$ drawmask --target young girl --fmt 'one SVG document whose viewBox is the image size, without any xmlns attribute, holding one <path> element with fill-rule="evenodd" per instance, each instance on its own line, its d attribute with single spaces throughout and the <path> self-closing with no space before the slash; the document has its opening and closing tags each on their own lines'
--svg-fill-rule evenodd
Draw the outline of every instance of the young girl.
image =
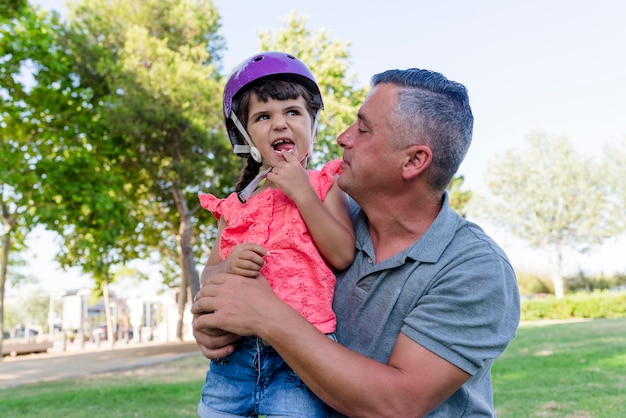
<svg viewBox="0 0 626 418">
<path fill-rule="evenodd" d="M 251 57 L 236 68 L 225 85 L 223 106 L 227 131 L 235 153 L 248 161 L 234 194 L 222 200 L 208 194 L 199 194 L 202 206 L 213 213 L 219 221 L 217 241 L 209 257 L 207 268 L 255 278 L 260 274 L 266 278 L 277 295 L 306 318 L 322 332 L 334 339 L 336 321 L 332 306 L 335 278 L 333 271 L 346 269 L 354 259 L 355 239 L 346 196 L 337 186 L 336 179 L 339 173 L 339 161 L 330 161 L 320 171 L 306 170 L 307 159 L 311 155 L 319 113 L 323 107 L 320 90 L 310 70 L 294 56 L 278 52 L 266 52 Z M 257 337 L 243 337 L 234 353 L 224 359 L 212 360 L 198 407 L 199 417 L 268 416 L 313 417 L 326 416 L 325 405 L 310 391 L 272 348 Z"/>
</svg>

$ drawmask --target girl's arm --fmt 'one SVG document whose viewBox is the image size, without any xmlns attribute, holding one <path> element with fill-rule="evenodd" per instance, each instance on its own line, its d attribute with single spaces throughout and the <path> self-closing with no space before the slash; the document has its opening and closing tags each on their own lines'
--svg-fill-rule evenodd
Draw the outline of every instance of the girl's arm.
<svg viewBox="0 0 626 418">
<path fill-rule="evenodd" d="M 347 195 L 338 187 L 335 175 L 335 180 L 324 201 L 322 203 L 316 193 L 310 198 L 297 205 L 300 212 L 320 253 L 335 269 L 342 270 L 348 267 L 354 259 L 355 247 L 355 234 L 350 214 Z"/>
<path fill-rule="evenodd" d="M 227 225 L 223 217 L 220 217 L 218 224 L 218 229 L 217 234 L 214 245 L 210 253 L 209 257 L 205 266 L 205 271 L 209 267 L 217 267 L 222 260 L 220 254 L 220 246 L 221 236 L 223 231 Z M 218 272 L 224 272 L 223 270 Z"/>
<path fill-rule="evenodd" d="M 336 177 L 323 203 L 311 184 L 307 173 L 295 156 L 289 153 L 283 152 L 284 162 L 274 166 L 272 170 L 267 176 L 267 180 L 279 187 L 296 205 L 308 229 L 319 252 L 330 265 L 339 271 L 348 267 L 353 261 L 355 250 L 355 234 L 350 215 L 347 195 L 337 186 Z"/>
</svg>

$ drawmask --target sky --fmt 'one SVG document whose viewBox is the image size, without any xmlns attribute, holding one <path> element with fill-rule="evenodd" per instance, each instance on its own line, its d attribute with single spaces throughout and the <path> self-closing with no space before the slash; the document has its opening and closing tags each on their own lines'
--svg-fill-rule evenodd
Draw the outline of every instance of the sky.
<svg viewBox="0 0 626 418">
<path fill-rule="evenodd" d="M 331 39 L 347 42 L 352 64 L 348 72 L 356 75 L 360 86 L 366 86 L 372 74 L 389 69 L 416 67 L 437 71 L 467 86 L 475 119 L 473 144 L 458 173 L 465 176 L 465 187 L 473 191 L 484 188 L 487 164 L 512 147 L 523 151 L 525 136 L 534 130 L 544 130 L 548 135 L 566 135 L 581 153 L 598 154 L 603 144 L 615 144 L 626 137 L 626 5 L 623 1 L 539 0 L 512 1 L 464 0 L 387 0 L 381 3 L 352 0 L 263 0 L 214 0 L 221 19 L 221 33 L 229 48 L 224 55 L 224 72 L 229 73 L 238 63 L 259 50 L 258 29 L 282 29 L 284 20 L 293 11 L 308 18 L 307 28 L 314 33 L 324 28 Z M 590 255 L 576 258 L 570 268 L 611 273 L 626 270 L 626 261 L 619 250 L 626 248 L 626 239 L 611 242 Z M 514 264 L 543 264 L 542 258 L 502 232 L 484 228 L 504 247 Z M 54 245 L 43 245 L 45 250 L 32 273 L 40 276 L 45 286 L 53 286 L 54 279 L 43 280 L 57 269 L 45 258 L 54 254 Z M 30 0 L 47 9 L 64 10 L 64 0 Z M 51 241 L 42 231 L 37 239 L 37 246 Z"/>
</svg>

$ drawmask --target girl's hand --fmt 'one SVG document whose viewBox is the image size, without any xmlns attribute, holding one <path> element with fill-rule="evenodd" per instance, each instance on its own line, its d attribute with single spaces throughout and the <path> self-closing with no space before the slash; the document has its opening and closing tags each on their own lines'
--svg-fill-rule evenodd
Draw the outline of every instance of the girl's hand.
<svg viewBox="0 0 626 418">
<path fill-rule="evenodd" d="M 258 276 L 265 262 L 264 257 L 270 253 L 263 247 L 254 243 L 244 243 L 235 246 L 228 257 L 224 261 L 224 271 L 228 273 L 240 275 L 246 277 L 254 278 Z"/>
<path fill-rule="evenodd" d="M 318 198 L 310 182 L 308 174 L 306 170 L 294 155 L 288 152 L 281 152 L 285 161 L 280 163 L 273 167 L 272 171 L 267 175 L 267 179 L 274 184 L 293 201 L 297 205 L 309 198 Z"/>
</svg>

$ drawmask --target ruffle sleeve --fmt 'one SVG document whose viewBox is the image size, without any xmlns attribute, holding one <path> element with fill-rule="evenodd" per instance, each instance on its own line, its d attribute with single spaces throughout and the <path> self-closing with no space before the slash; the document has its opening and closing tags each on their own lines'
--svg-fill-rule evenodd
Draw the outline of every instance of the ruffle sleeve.
<svg viewBox="0 0 626 418">
<path fill-rule="evenodd" d="M 338 159 L 327 162 L 320 171 L 312 172 L 310 175 L 312 185 L 316 190 L 322 201 L 324 200 L 328 192 L 334 183 L 335 179 L 335 176 L 341 173 L 341 167 L 340 169 L 341 160 Z"/>
<path fill-rule="evenodd" d="M 224 199 L 220 199 L 210 194 L 199 193 L 198 195 L 201 206 L 205 209 L 211 212 L 216 219 L 219 221 L 222 215 L 222 211 L 221 207 Z"/>
</svg>

